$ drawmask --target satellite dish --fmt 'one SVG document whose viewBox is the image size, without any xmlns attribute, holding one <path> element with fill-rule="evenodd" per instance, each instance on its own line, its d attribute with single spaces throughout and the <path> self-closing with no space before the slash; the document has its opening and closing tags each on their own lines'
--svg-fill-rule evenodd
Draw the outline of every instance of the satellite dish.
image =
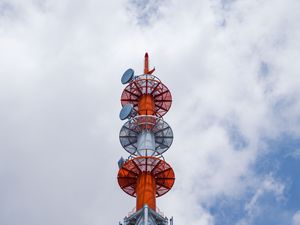
<svg viewBox="0 0 300 225">
<path fill-rule="evenodd" d="M 131 104 L 128 104 L 124 105 L 120 112 L 119 117 L 121 120 L 124 120 L 130 117 L 133 109 L 133 105 Z"/>
<path fill-rule="evenodd" d="M 130 82 L 132 79 L 133 81 L 134 75 L 134 70 L 130 68 L 126 70 L 122 76 L 121 81 L 122 84 L 126 84 Z"/>
</svg>

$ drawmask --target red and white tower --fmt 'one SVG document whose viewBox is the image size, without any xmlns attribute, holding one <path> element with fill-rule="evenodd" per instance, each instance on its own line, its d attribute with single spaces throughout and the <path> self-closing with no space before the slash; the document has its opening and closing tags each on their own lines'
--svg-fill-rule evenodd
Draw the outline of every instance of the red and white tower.
<svg viewBox="0 0 300 225">
<path fill-rule="evenodd" d="M 171 127 L 164 121 L 163 117 L 171 107 L 172 99 L 171 93 L 168 89 L 156 76 L 152 75 L 156 68 L 149 70 L 149 66 L 148 53 L 145 53 L 144 73 L 135 77 L 133 68 L 126 70 L 122 77 L 121 82 L 127 85 L 122 93 L 121 100 L 122 108 L 120 115 L 120 120 L 127 120 L 121 129 L 119 136 L 121 145 L 130 155 L 126 161 L 122 157 L 119 162 L 118 182 L 122 190 L 128 194 L 136 198 L 136 207 L 133 213 L 124 219 L 124 225 L 169 225 L 168 219 L 161 214 L 156 206 L 156 198 L 161 196 L 168 192 L 173 186 L 175 179 L 175 175 L 173 169 L 164 159 L 162 154 L 171 146 L 173 139 L 173 133 Z M 173 225 L 173 219 L 171 219 L 169 224 Z"/>
</svg>

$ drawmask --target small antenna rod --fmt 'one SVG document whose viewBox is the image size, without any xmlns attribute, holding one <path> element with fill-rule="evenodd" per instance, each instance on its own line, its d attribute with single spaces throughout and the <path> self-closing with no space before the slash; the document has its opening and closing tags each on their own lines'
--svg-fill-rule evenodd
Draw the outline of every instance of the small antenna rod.
<svg viewBox="0 0 300 225">
<path fill-rule="evenodd" d="M 145 53 L 144 68 L 144 74 L 152 74 L 155 70 L 155 68 L 153 68 L 153 69 L 149 71 L 149 57 L 147 52 Z"/>
</svg>

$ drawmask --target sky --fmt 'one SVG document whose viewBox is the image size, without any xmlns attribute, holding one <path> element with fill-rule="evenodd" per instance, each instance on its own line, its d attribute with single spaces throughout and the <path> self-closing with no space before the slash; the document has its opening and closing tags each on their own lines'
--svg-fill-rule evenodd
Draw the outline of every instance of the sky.
<svg viewBox="0 0 300 225">
<path fill-rule="evenodd" d="M 119 81 L 126 68 L 133 68 L 137 74 L 143 73 L 143 55 L 149 51 L 150 67 L 155 66 L 155 73 L 170 90 L 173 97 L 172 107 L 164 117 L 174 131 L 174 141 L 171 147 L 163 156 L 174 169 L 176 176 L 175 185 L 169 193 L 157 199 L 157 206 L 168 217 L 174 216 L 174 224 L 207 225 L 300 225 L 300 55 L 300 0 L 131 0 L 109 1 L 105 0 L 0 0 L 0 200 L 0 225 L 117 225 L 135 206 L 135 200 L 120 189 L 117 182 L 118 161 L 121 156 L 126 158 L 128 154 L 120 145 L 118 135 L 123 123 L 118 117 L 121 108 L 120 97 L 125 86 Z"/>
</svg>

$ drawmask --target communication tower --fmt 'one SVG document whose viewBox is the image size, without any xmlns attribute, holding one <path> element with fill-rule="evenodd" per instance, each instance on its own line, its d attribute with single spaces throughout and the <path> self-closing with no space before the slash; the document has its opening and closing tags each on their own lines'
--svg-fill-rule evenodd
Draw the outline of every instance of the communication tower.
<svg viewBox="0 0 300 225">
<path fill-rule="evenodd" d="M 156 68 L 149 70 L 149 63 L 148 54 L 146 52 L 144 62 L 144 74 L 136 76 L 133 69 L 126 70 L 121 79 L 122 84 L 127 85 L 123 91 L 121 97 L 122 108 L 119 116 L 121 120 L 127 120 L 120 130 L 119 138 L 122 146 L 130 155 L 126 161 L 122 157 L 118 163 L 119 167 L 118 178 L 119 185 L 124 192 L 136 198 L 136 206 L 132 213 L 124 218 L 124 225 L 169 225 L 169 220 L 156 208 L 156 198 L 161 196 L 168 192 L 173 186 L 175 179 L 175 175 L 171 166 L 164 160 L 163 153 L 168 150 L 172 143 L 173 139 L 173 133 L 171 127 L 164 121 L 163 116 L 167 113 L 171 106 L 172 98 L 170 91 L 156 76 L 152 75 Z M 170 218 L 170 225 L 173 225 L 173 218 Z"/>
</svg>

